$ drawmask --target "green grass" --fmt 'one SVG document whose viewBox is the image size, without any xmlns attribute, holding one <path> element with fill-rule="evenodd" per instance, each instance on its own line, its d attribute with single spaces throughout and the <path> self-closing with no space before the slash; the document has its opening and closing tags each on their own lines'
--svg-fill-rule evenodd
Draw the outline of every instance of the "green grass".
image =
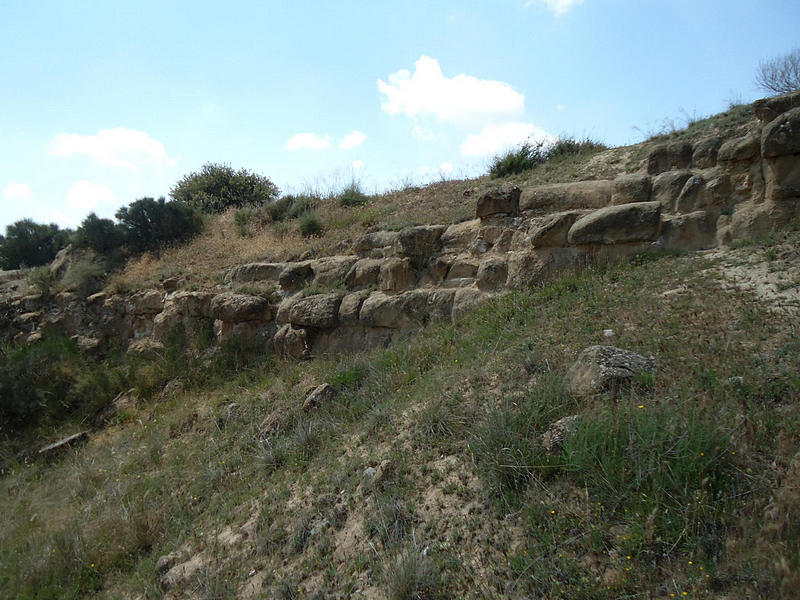
<svg viewBox="0 0 800 600">
<path fill-rule="evenodd" d="M 780 564 L 796 565 L 797 530 L 791 525 L 765 535 L 763 516 L 772 496 L 779 507 L 791 507 L 795 496 L 779 487 L 800 442 L 797 317 L 772 314 L 746 294 L 721 288 L 703 258 L 653 255 L 617 266 L 591 266 L 537 288 L 511 293 L 488 303 L 457 323 L 436 325 L 389 348 L 352 356 L 337 355 L 300 364 L 256 357 L 248 361 L 225 360 L 204 376 L 172 355 L 166 365 L 140 364 L 154 370 L 153 391 L 171 372 L 186 372 L 187 391 L 160 401 L 155 393 L 86 447 L 50 464 L 9 460 L 0 483 L 0 506 L 6 523 L 0 532 L 0 595 L 19 598 L 92 596 L 98 588 L 107 596 L 160 596 L 153 566 L 158 557 L 182 547 L 213 553 L 213 565 L 198 586 L 223 597 L 249 581 L 251 569 L 264 575 L 261 594 L 346 595 L 369 586 L 390 597 L 550 597 L 593 598 L 743 595 L 777 596 L 787 577 Z M 618 333 L 612 344 L 657 357 L 653 381 L 615 396 L 578 401 L 564 394 L 563 374 L 582 348 L 603 341 L 602 330 L 611 327 Z M 559 450 L 546 454 L 538 441 L 551 422 L 576 413 L 580 425 Z M 300 409 L 307 389 L 325 381 L 341 391 L 336 401 L 307 414 Z M 380 488 L 366 485 L 363 470 L 387 459 L 394 464 L 398 476 Z M 224 527 L 237 531 L 252 519 L 252 536 L 229 548 L 215 540 Z M 265 434 L 259 426 L 271 414 L 279 414 L 280 428 Z M 661 292 L 680 286 L 688 291 L 663 298 Z M 325 519 L 327 526 L 312 536 L 313 527 Z"/>
</svg>

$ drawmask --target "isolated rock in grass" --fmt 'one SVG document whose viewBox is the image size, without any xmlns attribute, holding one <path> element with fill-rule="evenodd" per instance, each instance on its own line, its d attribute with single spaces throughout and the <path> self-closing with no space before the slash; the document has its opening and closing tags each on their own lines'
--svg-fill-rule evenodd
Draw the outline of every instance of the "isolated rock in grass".
<svg viewBox="0 0 800 600">
<path fill-rule="evenodd" d="M 337 397 L 338 393 L 335 387 L 327 383 L 323 383 L 315 388 L 306 398 L 302 406 L 302 411 L 307 412 L 333 400 Z"/>
<path fill-rule="evenodd" d="M 560 448 L 567 437 L 578 428 L 579 415 L 570 415 L 562 418 L 550 424 L 547 429 L 540 437 L 540 442 L 545 451 L 550 452 L 554 451 Z"/>
<path fill-rule="evenodd" d="M 476 207 L 476 217 L 483 218 L 500 214 L 515 216 L 519 214 L 520 209 L 519 202 L 521 191 L 518 187 L 514 187 L 509 190 L 505 189 L 495 189 L 487 191 L 478 199 Z"/>
<path fill-rule="evenodd" d="M 630 383 L 636 378 L 646 373 L 652 373 L 655 368 L 654 359 L 626 350 L 614 347 L 597 345 L 585 349 L 568 371 L 565 378 L 567 393 L 579 397 L 586 397 L 607 391 L 615 392 L 625 385 Z"/>
</svg>

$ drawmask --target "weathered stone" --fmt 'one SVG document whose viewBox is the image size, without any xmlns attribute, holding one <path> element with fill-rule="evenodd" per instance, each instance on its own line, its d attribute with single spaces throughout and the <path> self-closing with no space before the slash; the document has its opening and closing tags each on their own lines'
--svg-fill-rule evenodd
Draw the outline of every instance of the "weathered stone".
<svg viewBox="0 0 800 600">
<path fill-rule="evenodd" d="M 521 194 L 520 207 L 521 211 L 550 209 L 557 211 L 588 208 L 599 208 L 609 205 L 614 189 L 614 183 L 609 180 L 594 180 L 554 184 L 525 188 Z"/>
<path fill-rule="evenodd" d="M 174 292 L 180 287 L 182 282 L 182 278 L 178 276 L 169 277 L 161 281 L 161 285 L 163 290 L 168 293 Z"/>
<path fill-rule="evenodd" d="M 13 270 L 0 270 L 0 283 L 4 283 L 21 280 L 25 279 L 25 274 L 22 270 L 17 269 Z"/>
<path fill-rule="evenodd" d="M 165 310 L 171 309 L 177 311 L 180 315 L 192 317 L 210 317 L 210 308 L 211 302 L 216 294 L 209 292 L 197 292 L 179 291 L 167 296 L 164 307 Z"/>
<path fill-rule="evenodd" d="M 379 259 L 363 258 L 354 263 L 348 272 L 345 277 L 345 283 L 348 288 L 353 289 L 368 287 L 377 284 L 380 274 L 383 260 Z"/>
<path fill-rule="evenodd" d="M 781 156 L 779 157 L 766 159 L 766 182 L 767 186 L 766 197 L 773 202 L 793 201 L 800 200 L 800 156 Z"/>
<path fill-rule="evenodd" d="M 275 335 L 274 342 L 275 349 L 278 354 L 286 358 L 291 358 L 299 360 L 311 359 L 312 353 L 313 334 L 307 329 L 302 327 L 295 327 L 289 323 L 281 327 Z"/>
<path fill-rule="evenodd" d="M 108 293 L 104 292 L 98 292 L 91 295 L 86 298 L 86 304 L 91 308 L 96 310 L 102 307 L 108 299 L 110 297 Z"/>
<path fill-rule="evenodd" d="M 164 356 L 165 348 L 164 344 L 152 338 L 144 337 L 145 338 L 135 339 L 130 342 L 126 352 L 128 355 L 152 359 L 157 358 L 161 358 Z"/>
<path fill-rule="evenodd" d="M 411 259 L 407 257 L 403 258 L 391 257 L 382 262 L 380 269 L 380 288 L 384 291 L 400 291 L 413 287 L 416 281 L 416 277 L 412 268 Z"/>
<path fill-rule="evenodd" d="M 675 203 L 674 211 L 680 213 L 687 213 L 693 211 L 700 203 L 700 197 L 703 191 L 705 184 L 703 177 L 699 175 L 692 175 L 686 182 Z"/>
<path fill-rule="evenodd" d="M 470 247 L 477 237 L 480 229 L 480 218 L 451 225 L 445 230 L 440 239 L 441 245 L 444 252 L 448 252 L 457 253 Z"/>
<path fill-rule="evenodd" d="M 441 256 L 430 257 L 421 273 L 418 283 L 419 286 L 430 285 L 438 285 L 443 281 L 454 259 L 453 255 L 441 255 Z"/>
<path fill-rule="evenodd" d="M 332 401 L 337 397 L 338 391 L 331 385 L 327 383 L 323 383 L 315 388 L 306 398 L 303 403 L 302 408 L 303 412 L 308 412 Z"/>
<path fill-rule="evenodd" d="M 281 272 L 278 278 L 279 284 L 282 289 L 286 291 L 295 291 L 305 286 L 313 278 L 313 273 L 309 261 L 304 261 L 295 263 L 287 263 L 285 267 Z"/>
<path fill-rule="evenodd" d="M 543 448 L 547 452 L 552 452 L 560 449 L 567 437 L 577 430 L 579 423 L 580 415 L 570 415 L 562 418 L 550 424 L 547 429 L 540 437 L 540 442 Z"/>
<path fill-rule="evenodd" d="M 722 138 L 718 136 L 710 136 L 700 140 L 694 145 L 692 159 L 692 166 L 697 169 L 702 169 L 714 167 L 716 165 L 718 152 L 722 144 Z"/>
<path fill-rule="evenodd" d="M 89 354 L 97 352 L 101 349 L 101 345 L 102 343 L 100 339 L 94 337 L 81 335 L 75 335 L 71 338 L 75 340 L 80 351 Z"/>
<path fill-rule="evenodd" d="M 715 229 L 713 220 L 709 212 L 700 210 L 686 214 L 664 217 L 661 229 L 661 237 L 664 249 L 691 250 L 698 250 L 713 247 L 715 243 Z"/>
<path fill-rule="evenodd" d="M 150 333 L 158 342 L 166 342 L 172 333 L 176 331 L 183 323 L 183 317 L 176 309 L 172 308 L 164 310 L 153 318 Z M 146 328 L 139 332 L 135 331 L 139 329 L 134 323 L 135 334 L 137 338 L 147 334 Z"/>
<path fill-rule="evenodd" d="M 455 321 L 462 318 L 469 313 L 483 301 L 489 297 L 486 293 L 480 290 L 472 288 L 462 288 L 455 291 L 452 308 L 451 319 Z"/>
<path fill-rule="evenodd" d="M 800 106 L 784 113 L 764 127 L 761 139 L 761 153 L 764 158 L 772 158 L 783 156 L 800 154 Z M 795 157 L 796 161 L 800 159 Z"/>
<path fill-rule="evenodd" d="M 614 205 L 649 201 L 652 187 L 651 179 L 648 175 L 638 174 L 628 174 L 617 177 L 614 181 L 614 190 L 610 203 Z"/>
<path fill-rule="evenodd" d="M 326 286 L 339 284 L 344 281 L 346 276 L 358 259 L 356 256 L 332 256 L 311 261 L 311 266 L 313 273 L 313 284 L 317 286 Z"/>
<path fill-rule="evenodd" d="M 518 187 L 514 187 L 510 189 L 493 189 L 486 192 L 479 197 L 476 207 L 476 218 L 484 218 L 500 214 L 515 216 L 519 214 L 520 206 L 519 202 L 521 191 Z"/>
<path fill-rule="evenodd" d="M 655 369 L 654 359 L 630 351 L 609 346 L 601 346 L 597 345 L 585 349 L 568 371 L 565 378 L 566 388 L 569 394 L 579 397 L 586 397 L 608 391 L 615 393 L 624 385 L 632 383 L 636 378 L 651 372 Z"/>
<path fill-rule="evenodd" d="M 388 295 L 381 292 L 374 292 L 363 302 L 360 314 L 360 320 L 363 325 L 370 327 L 380 327 L 396 329 L 405 329 L 421 325 L 430 318 L 424 312 L 431 292 L 427 290 L 414 290 L 397 295 Z"/>
<path fill-rule="evenodd" d="M 459 257 L 454 260 L 447 274 L 446 279 L 450 280 L 458 278 L 474 278 L 476 275 L 481 262 L 477 259 L 469 257 Z"/>
<path fill-rule="evenodd" d="M 429 322 L 450 322 L 452 315 L 452 309 L 457 290 L 447 289 L 435 289 L 425 293 L 425 309 L 427 313 Z"/>
<path fill-rule="evenodd" d="M 275 316 L 275 322 L 279 325 L 283 325 L 290 322 L 290 311 L 292 306 L 304 297 L 301 295 L 297 294 L 283 300 L 278 307 Z"/>
<path fill-rule="evenodd" d="M 692 175 L 691 171 L 685 170 L 678 171 L 667 171 L 655 177 L 653 181 L 652 200 L 660 203 L 663 211 L 670 212 L 675 209 L 675 204 L 685 184 Z"/>
<path fill-rule="evenodd" d="M 506 287 L 510 289 L 524 289 L 538 284 L 550 278 L 553 274 L 576 264 L 579 258 L 584 253 L 582 249 L 573 247 L 561 248 L 548 247 L 520 252 L 508 253 L 508 272 Z"/>
<path fill-rule="evenodd" d="M 548 215 L 544 217 L 536 218 L 532 219 L 528 234 L 527 245 L 531 245 L 534 247 L 548 247 L 553 246 L 558 247 L 567 245 L 567 235 L 570 228 L 575 222 L 579 218 L 586 214 L 584 211 L 572 210 Z M 515 247 L 514 242 L 511 247 Z"/>
<path fill-rule="evenodd" d="M 592 243 L 613 244 L 636 241 L 655 240 L 658 236 L 661 206 L 659 202 L 642 202 L 608 207 L 598 210 L 578 220 L 570 229 L 568 235 L 569 244 L 588 244 Z"/>
<path fill-rule="evenodd" d="M 81 431 L 39 449 L 38 454 L 43 456 L 50 457 L 57 455 L 67 449 L 84 443 L 88 440 L 89 434 L 85 431 Z"/>
<path fill-rule="evenodd" d="M 421 257 L 428 256 L 432 253 L 435 246 L 445 229 L 443 225 L 429 225 L 427 226 L 406 227 L 400 231 L 397 240 L 397 250 L 399 255 L 413 257 Z"/>
<path fill-rule="evenodd" d="M 164 299 L 162 293 L 155 290 L 146 290 L 135 294 L 129 298 L 127 305 L 127 312 L 133 315 L 149 315 L 156 314 L 162 311 L 164 303 Z"/>
<path fill-rule="evenodd" d="M 779 116 L 793 108 L 800 107 L 800 91 L 796 91 L 791 93 L 773 97 L 756 100 L 753 104 L 754 113 L 757 119 L 763 123 L 769 123 Z"/>
<path fill-rule="evenodd" d="M 269 303 L 265 298 L 258 296 L 229 293 L 224 293 L 214 297 L 211 302 L 210 309 L 212 317 L 219 320 L 234 323 L 246 321 L 267 321 L 271 319 L 271 312 Z"/>
<path fill-rule="evenodd" d="M 754 135 L 747 135 L 729 140 L 722 144 L 718 152 L 717 158 L 719 162 L 735 162 L 753 159 L 759 154 L 760 148 L 759 138 Z"/>
<path fill-rule="evenodd" d="M 647 159 L 647 172 L 651 175 L 656 175 L 667 171 L 688 168 L 691 163 L 693 152 L 692 143 L 676 140 L 664 144 L 660 144 L 654 147 L 650 152 Z"/>
<path fill-rule="evenodd" d="M 273 322 L 255 321 L 229 322 L 230 321 L 215 320 L 214 325 L 214 332 L 217 343 L 222 345 L 236 342 L 241 349 L 256 352 L 262 352 L 269 347 L 277 328 Z"/>
<path fill-rule="evenodd" d="M 289 311 L 289 322 L 296 326 L 320 328 L 327 328 L 334 327 L 338 322 L 338 312 L 342 297 L 340 294 L 330 293 L 314 295 L 302 298 L 293 303 Z"/>
<path fill-rule="evenodd" d="M 358 237 L 352 246 L 352 250 L 357 253 L 367 253 L 376 249 L 391 247 L 395 245 L 399 236 L 398 232 L 390 231 L 378 231 L 364 234 Z"/>
<path fill-rule="evenodd" d="M 350 324 L 358 322 L 361 307 L 364 301 L 368 296 L 370 292 L 364 291 L 352 293 L 344 296 L 339 307 L 338 319 L 341 324 Z"/>
<path fill-rule="evenodd" d="M 228 270 L 225 276 L 225 282 L 243 282 L 266 281 L 277 281 L 280 275 L 286 267 L 286 263 L 252 263 L 235 266 Z"/>
<path fill-rule="evenodd" d="M 485 257 L 481 262 L 477 274 L 477 285 L 480 290 L 496 290 L 504 287 L 506 283 L 508 272 L 508 265 L 505 256 L 492 256 Z"/>
</svg>

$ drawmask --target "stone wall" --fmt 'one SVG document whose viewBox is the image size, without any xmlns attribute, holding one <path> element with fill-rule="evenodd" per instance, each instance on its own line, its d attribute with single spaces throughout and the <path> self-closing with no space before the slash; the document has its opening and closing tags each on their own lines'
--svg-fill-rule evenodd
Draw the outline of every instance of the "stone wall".
<svg viewBox="0 0 800 600">
<path fill-rule="evenodd" d="M 753 106 L 758 120 L 746 135 L 728 140 L 714 135 L 692 143 L 675 141 L 653 146 L 639 172 L 622 174 L 613 180 L 597 180 L 490 191 L 477 198 L 474 220 L 448 225 L 432 225 L 366 233 L 355 240 L 346 254 L 296 262 L 240 264 L 227 269 L 222 285 L 207 291 L 149 290 L 125 297 L 101 293 L 83 299 L 64 294 L 49 306 L 37 297 L 20 298 L 4 313 L 12 316 L 6 330 L 23 339 L 37 336 L 46 324 L 82 338 L 87 347 L 101 348 L 111 341 L 130 340 L 130 352 L 159 352 L 175 330 L 184 331 L 190 344 L 210 337 L 218 344 L 237 342 L 260 352 L 274 351 L 297 359 L 388 344 L 397 336 L 428 323 L 455 320 L 480 301 L 502 291 L 534 285 L 569 267 L 591 259 L 617 260 L 648 249 L 699 250 L 744 238 L 786 222 L 799 213 L 800 190 L 800 94 L 760 101 Z M 235 293 L 233 289 L 256 282 L 273 285 L 277 293 L 269 300 L 261 296 Z"/>
</svg>

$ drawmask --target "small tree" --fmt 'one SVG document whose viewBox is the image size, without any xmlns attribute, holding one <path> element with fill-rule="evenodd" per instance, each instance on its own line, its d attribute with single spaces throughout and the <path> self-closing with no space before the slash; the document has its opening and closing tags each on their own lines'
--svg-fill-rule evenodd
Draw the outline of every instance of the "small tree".
<svg viewBox="0 0 800 600">
<path fill-rule="evenodd" d="M 170 191 L 170 195 L 174 200 L 181 201 L 205 213 L 219 213 L 233 207 L 240 208 L 247 206 L 259 206 L 272 202 L 278 195 L 280 189 L 268 178 L 242 169 L 236 171 L 228 165 L 211 163 L 205 163 L 199 172 L 194 172 L 184 176 Z"/>
<path fill-rule="evenodd" d="M 162 197 L 157 200 L 146 197 L 133 202 L 126 207 L 120 208 L 115 215 L 123 229 L 126 243 L 130 250 L 137 252 L 157 250 L 167 244 L 188 240 L 203 229 L 202 216 L 190 206 L 182 202 L 168 202 Z"/>
<path fill-rule="evenodd" d="M 109 219 L 101 219 L 94 213 L 90 213 L 83 221 L 80 226 L 76 231 L 74 237 L 74 242 L 77 247 L 89 248 L 103 255 L 110 255 L 120 248 L 124 241 L 124 232 L 122 228 Z"/>
<path fill-rule="evenodd" d="M 800 90 L 800 48 L 795 48 L 786 55 L 762 61 L 756 72 L 756 83 L 762 90 L 778 95 Z"/>
<path fill-rule="evenodd" d="M 6 234 L 0 245 L 0 269 L 13 269 L 43 265 L 52 261 L 58 251 L 69 243 L 70 230 L 62 230 L 55 224 L 38 224 L 30 219 L 24 219 L 6 227 Z"/>
</svg>

